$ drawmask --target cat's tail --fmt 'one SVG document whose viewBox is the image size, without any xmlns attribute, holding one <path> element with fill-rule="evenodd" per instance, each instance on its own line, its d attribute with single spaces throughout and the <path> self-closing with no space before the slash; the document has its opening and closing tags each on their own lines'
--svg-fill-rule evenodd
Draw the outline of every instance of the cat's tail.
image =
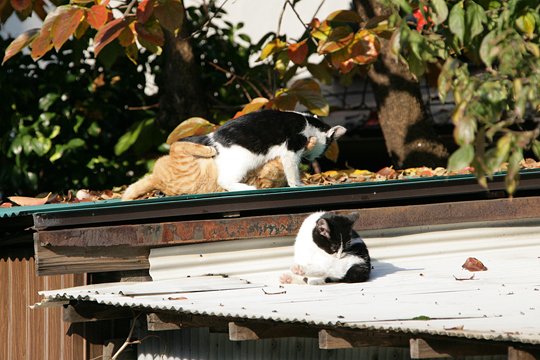
<svg viewBox="0 0 540 360">
<path fill-rule="evenodd" d="M 156 189 L 152 178 L 153 174 L 150 174 L 145 176 L 136 182 L 132 184 L 127 188 L 122 196 L 122 200 L 133 200 L 151 191 Z"/>
</svg>

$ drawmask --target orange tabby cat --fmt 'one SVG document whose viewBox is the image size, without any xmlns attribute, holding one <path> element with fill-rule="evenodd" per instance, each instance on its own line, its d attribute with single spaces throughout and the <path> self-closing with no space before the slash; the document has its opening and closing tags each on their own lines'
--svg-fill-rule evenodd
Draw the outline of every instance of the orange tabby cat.
<svg viewBox="0 0 540 360">
<path fill-rule="evenodd" d="M 171 146 L 169 155 L 163 156 L 156 161 L 152 174 L 147 175 L 128 187 L 122 197 L 123 201 L 135 199 L 153 190 L 159 190 L 167 195 L 194 194 L 202 193 L 221 192 L 225 191 L 217 184 L 217 169 L 213 158 L 216 154 L 215 148 L 199 144 L 187 142 L 174 142 Z M 287 182 L 280 159 L 276 158 L 249 173 L 245 182 L 258 188 L 269 188 L 286 186 Z M 316 137 L 311 137 L 306 146 L 309 151 L 316 145 Z"/>
</svg>

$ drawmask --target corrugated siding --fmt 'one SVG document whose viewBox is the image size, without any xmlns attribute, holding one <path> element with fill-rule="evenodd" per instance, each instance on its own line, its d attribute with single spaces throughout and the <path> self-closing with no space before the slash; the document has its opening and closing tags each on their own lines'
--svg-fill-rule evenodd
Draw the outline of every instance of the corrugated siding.
<svg viewBox="0 0 540 360">
<path fill-rule="evenodd" d="M 34 360 L 56 360 L 60 359 L 73 360 L 84 359 L 84 345 L 82 337 L 75 335 L 67 335 L 71 324 L 62 322 L 62 308 L 52 308 L 33 310 L 28 307 L 41 300 L 37 291 L 84 285 L 84 275 L 69 275 L 36 277 L 35 272 L 35 262 L 32 256 L 33 252 L 31 247 L 24 248 L 1 249 L 0 270 L 0 359 Z"/>
<path fill-rule="evenodd" d="M 370 347 L 353 349 L 323 350 L 319 349 L 317 339 L 311 338 L 295 338 L 271 339 L 252 341 L 232 342 L 228 340 L 228 335 L 221 333 L 211 333 L 208 328 L 199 328 L 171 331 L 153 332 L 138 348 L 138 360 L 227 360 L 231 359 L 240 360 L 341 360 L 364 359 L 391 360 L 410 359 L 408 349 L 400 348 L 384 348 Z"/>
</svg>

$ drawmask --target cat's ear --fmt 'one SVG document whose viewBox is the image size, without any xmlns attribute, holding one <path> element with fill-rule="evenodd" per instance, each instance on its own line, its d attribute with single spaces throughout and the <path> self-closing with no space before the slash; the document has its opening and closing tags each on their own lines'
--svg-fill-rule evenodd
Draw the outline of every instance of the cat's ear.
<svg viewBox="0 0 540 360">
<path fill-rule="evenodd" d="M 360 217 L 358 212 L 353 212 L 346 215 L 345 214 L 346 219 L 347 217 L 351 223 L 352 224 L 354 224 L 359 218 Z"/>
<path fill-rule="evenodd" d="M 330 239 L 330 228 L 328 223 L 325 219 L 321 218 L 317 220 L 316 227 L 316 232 L 323 237 L 327 239 Z"/>
<path fill-rule="evenodd" d="M 346 133 L 346 128 L 342 126 L 338 125 L 331 128 L 327 131 L 327 137 L 332 140 L 336 140 L 338 139 Z"/>
</svg>

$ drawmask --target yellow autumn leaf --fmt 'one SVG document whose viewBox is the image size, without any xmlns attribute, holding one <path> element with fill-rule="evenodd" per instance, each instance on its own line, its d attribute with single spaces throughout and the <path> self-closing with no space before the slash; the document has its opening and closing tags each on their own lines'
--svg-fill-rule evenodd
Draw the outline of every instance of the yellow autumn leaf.
<svg viewBox="0 0 540 360">
<path fill-rule="evenodd" d="M 322 173 L 324 176 L 329 177 L 337 177 L 339 174 L 339 172 L 335 170 L 328 170 L 330 171 L 326 171 Z"/>
<path fill-rule="evenodd" d="M 177 126 L 169 135 L 166 142 L 169 145 L 183 138 L 191 136 L 204 135 L 209 133 L 215 130 L 216 126 L 205 119 L 200 117 L 193 117 L 184 121 Z"/>
<path fill-rule="evenodd" d="M 259 60 L 263 60 L 273 54 L 279 52 L 284 49 L 287 48 L 287 43 L 286 43 L 278 38 L 276 38 L 264 46 L 262 50 L 260 55 Z"/>
<path fill-rule="evenodd" d="M 365 176 L 369 176 L 373 174 L 372 172 L 367 170 L 362 170 L 356 169 L 350 173 L 350 176 L 355 177 Z"/>
<path fill-rule="evenodd" d="M 251 102 L 244 106 L 244 108 L 240 111 L 235 114 L 234 118 L 253 112 L 254 112 L 259 110 L 269 103 L 269 100 L 263 97 L 258 97 L 254 99 Z"/>
</svg>

